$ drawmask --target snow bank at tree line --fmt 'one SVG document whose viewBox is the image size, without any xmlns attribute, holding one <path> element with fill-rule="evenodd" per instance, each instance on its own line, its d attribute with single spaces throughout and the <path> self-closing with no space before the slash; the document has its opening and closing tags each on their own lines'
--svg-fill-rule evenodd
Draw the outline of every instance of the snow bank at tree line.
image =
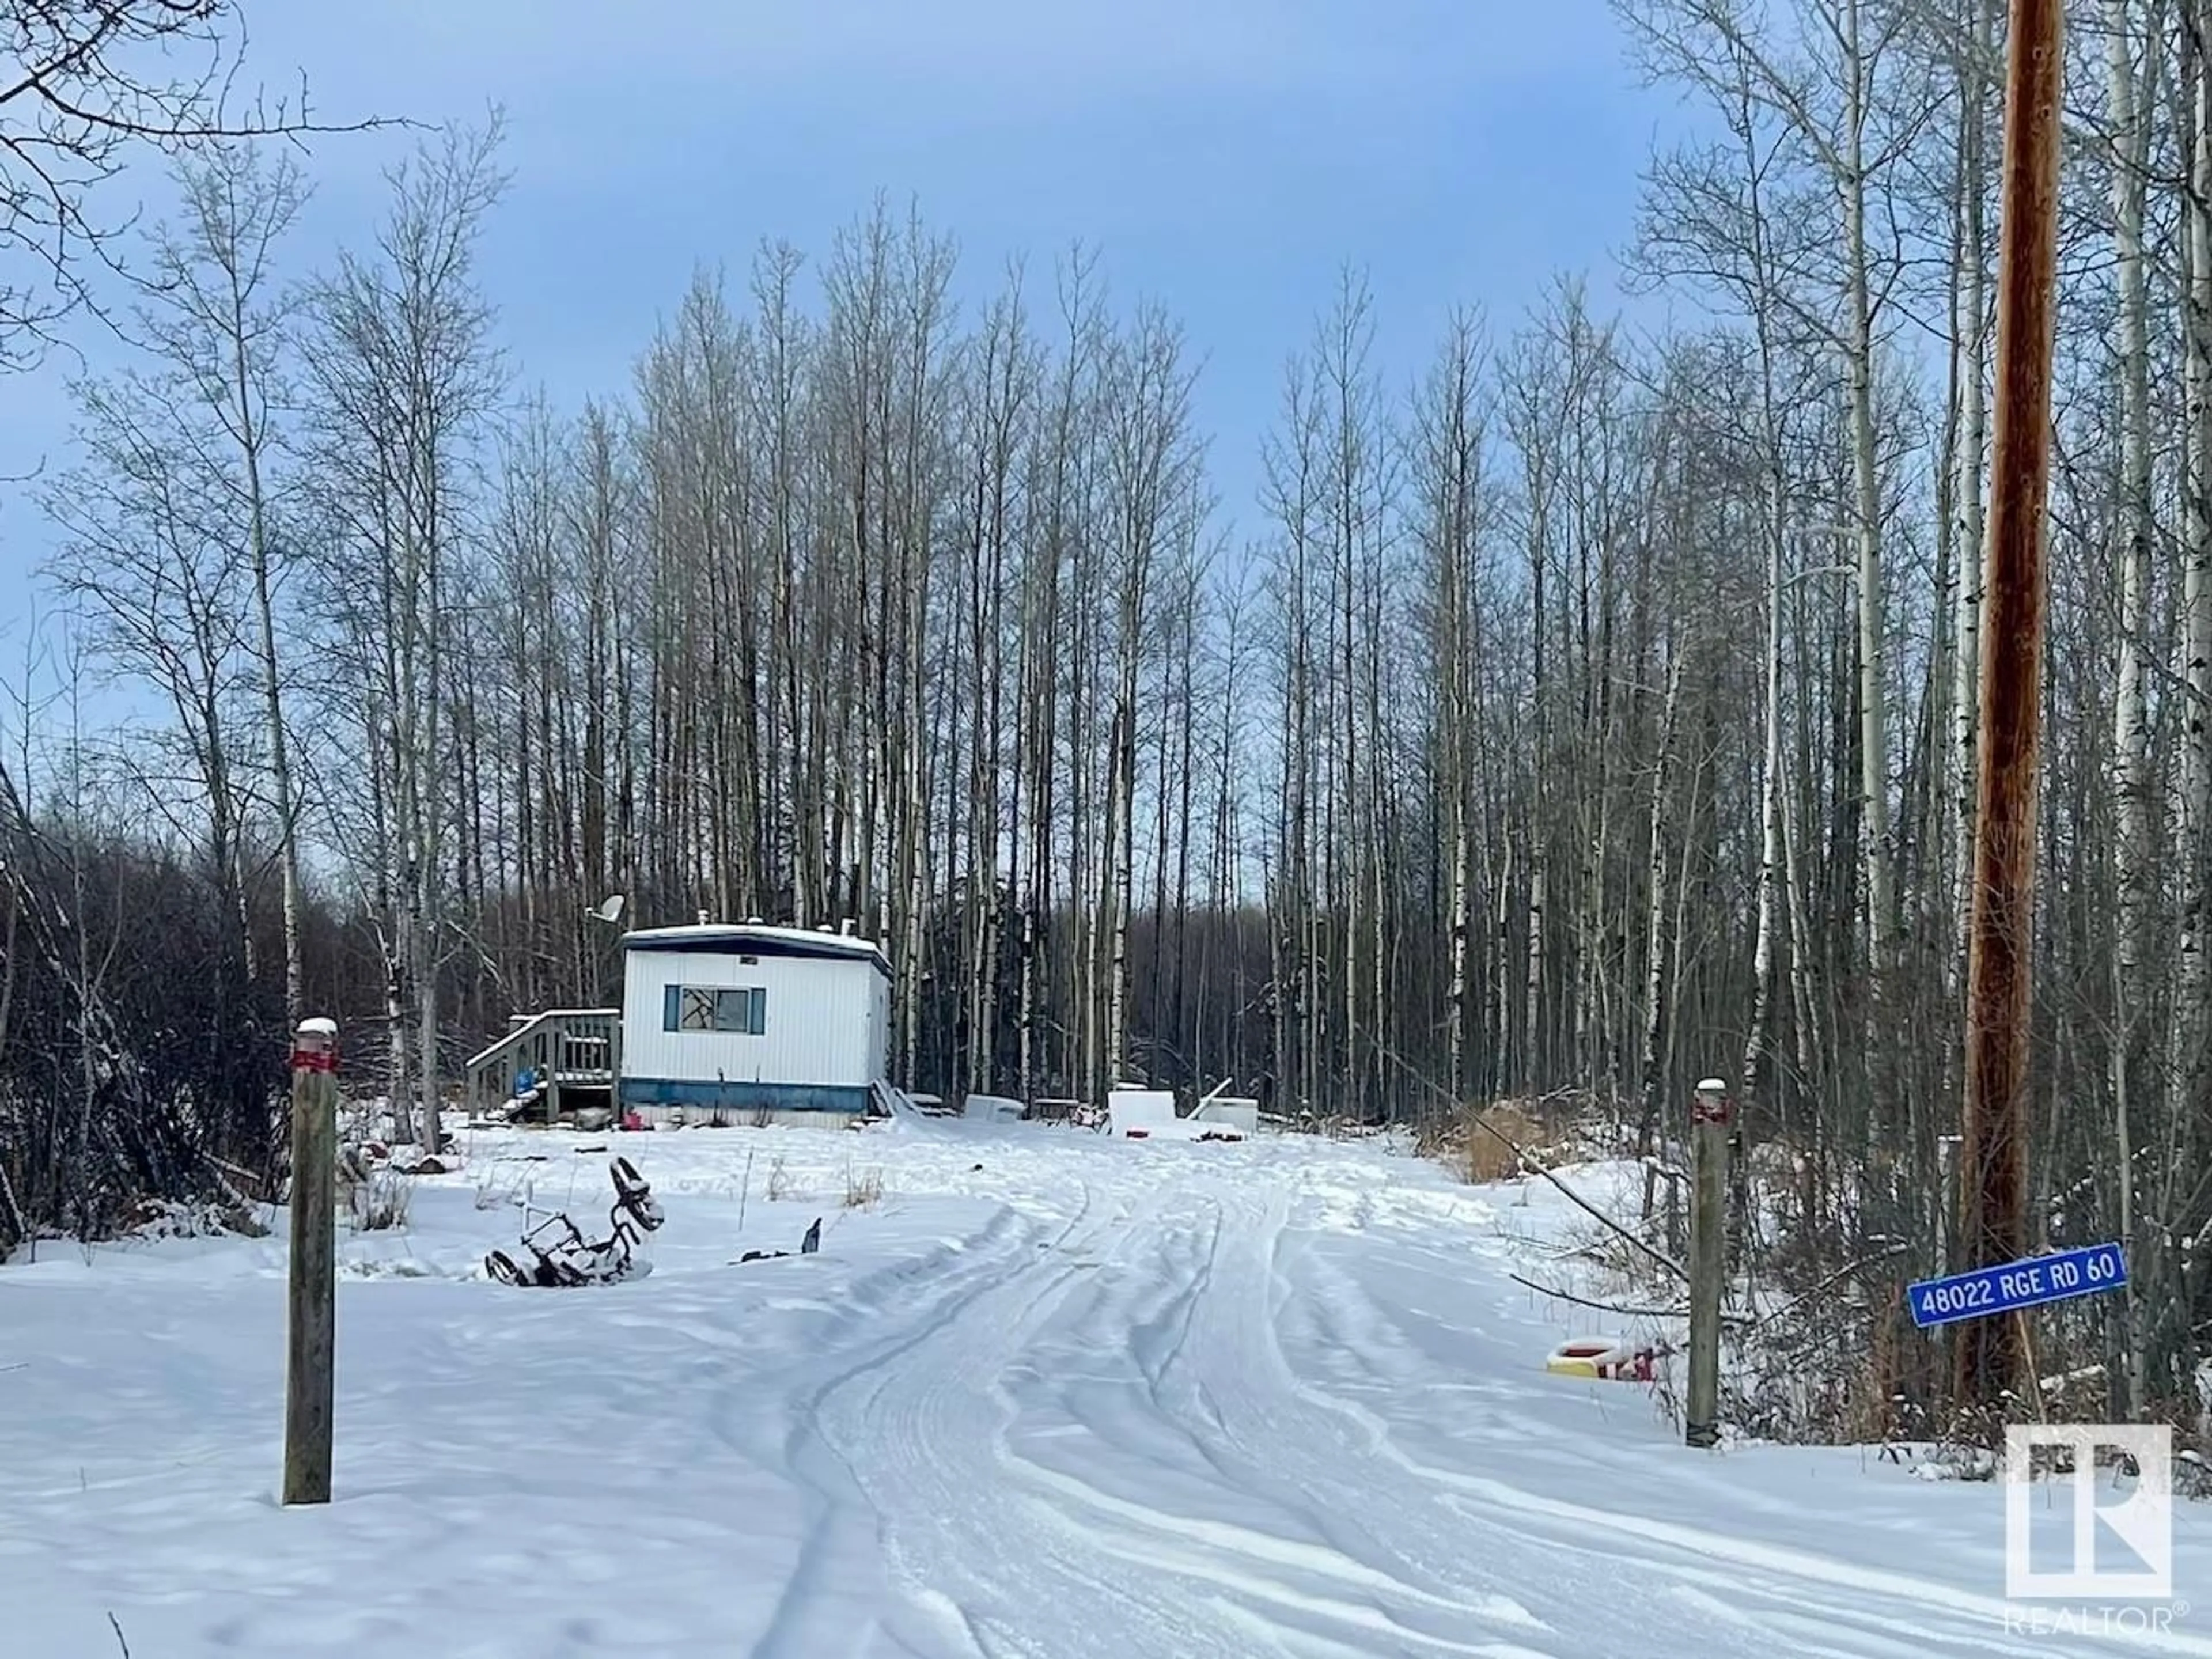
<svg viewBox="0 0 2212 1659">
<path fill-rule="evenodd" d="M 416 1182 L 405 1231 L 342 1237 L 336 1502 L 314 1510 L 279 1509 L 284 1237 L 167 1239 L 80 1250 L 50 1244 L 0 1274 L 0 1650 L 52 1659 L 118 1654 L 112 1613 L 138 1659 L 234 1655 L 398 1659 L 635 1656 L 1215 1656 L 1474 1654 L 1514 1659 L 1584 1656 L 2212 1654 L 2212 1607 L 2181 1617 L 2163 1644 L 2033 1626 L 2003 1602 L 2002 1489 L 1924 1483 L 1867 1452 L 1745 1446 L 1690 1454 L 1642 1386 L 1545 1375 L 1553 1346 L 1617 1322 L 1534 1296 L 1507 1275 L 1547 1276 L 1577 1212 L 1542 1182 L 1479 1191 L 1380 1143 L 1263 1135 L 1236 1145 L 1135 1142 L 1036 1125 L 904 1119 L 858 1133 L 793 1129 L 464 1135 L 465 1170 Z M 520 1231 L 519 1196 L 604 1223 L 611 1151 L 634 1158 L 669 1212 L 647 1279 L 598 1290 L 517 1291 L 484 1279 L 481 1255 Z M 2193 1505 L 2179 1520 L 2178 1591 L 2212 1591 L 2212 1520 Z M 793 1248 L 823 1217 L 820 1255 L 729 1266 L 744 1249 Z M 1594 1192 L 1623 1172 L 1594 1168 L 1567 1177 Z M 2039 1528 L 2063 1532 L 2058 1503 L 2041 1495 Z"/>
</svg>

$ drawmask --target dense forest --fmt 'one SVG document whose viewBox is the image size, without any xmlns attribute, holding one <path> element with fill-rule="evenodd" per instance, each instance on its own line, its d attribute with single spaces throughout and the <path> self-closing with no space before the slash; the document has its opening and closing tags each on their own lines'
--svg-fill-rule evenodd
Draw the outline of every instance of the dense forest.
<svg viewBox="0 0 2212 1659">
<path fill-rule="evenodd" d="M 1790 1225 L 1817 1260 L 1904 1240 L 1921 1264 L 1952 1250 L 1990 416 L 2002 19 L 1996 0 L 1656 0 L 1618 9 L 1642 68 L 1683 95 L 1679 139 L 1652 155 L 1622 275 L 1688 323 L 1633 331 L 1565 275 L 1515 313 L 1462 313 L 1414 369 L 1379 362 L 1363 249 L 1292 351 L 1267 431 L 1205 432 L 1193 412 L 1203 345 L 1082 248 L 981 273 L 919 212 L 866 203 L 828 248 L 764 241 L 742 269 L 672 275 L 672 319 L 640 346 L 632 381 L 576 410 L 531 395 L 472 258 L 503 188 L 498 127 L 433 136 L 392 178 L 387 216 L 325 270 L 298 270 L 289 240 L 307 181 L 281 151 L 196 146 L 140 256 L 165 280 L 136 301 L 137 363 L 77 387 L 82 465 L 39 489 L 61 541 L 9 731 L 0 804 L 0 1245 L 37 1227 L 99 1227 L 148 1187 L 240 1179 L 268 1156 L 287 1021 L 305 1011 L 341 1019 L 351 1075 L 413 1111 L 510 1012 L 609 996 L 616 941 L 593 908 L 622 892 L 627 921 L 855 921 L 895 963 L 894 1073 L 916 1091 L 1094 1097 L 1118 1078 L 1259 1094 L 1273 1110 L 1409 1120 L 1498 1097 L 1571 1097 L 1657 1139 L 1685 1121 L 1689 1084 L 1721 1073 L 1784 1158 Z M 2181 1397 L 2212 1311 L 2212 78 L 2204 0 L 2071 8 L 2035 995 L 2033 1176 L 2039 1241 L 2130 1240 L 2134 1282 L 2100 1326 L 2121 1407 Z M 105 730 L 32 683 L 128 682 L 159 719 Z M 1264 462 L 1258 500 L 1223 500 L 1208 458 L 1252 446 Z"/>
</svg>

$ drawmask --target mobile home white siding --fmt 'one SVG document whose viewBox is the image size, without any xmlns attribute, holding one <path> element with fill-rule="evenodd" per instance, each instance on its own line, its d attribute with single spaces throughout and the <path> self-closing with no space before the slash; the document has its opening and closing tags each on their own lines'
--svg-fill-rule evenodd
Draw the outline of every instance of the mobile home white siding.
<svg viewBox="0 0 2212 1659">
<path fill-rule="evenodd" d="M 780 929 L 669 930 L 682 948 L 654 948 L 654 935 L 635 936 L 626 950 L 621 1092 L 625 1104 L 642 1109 L 672 1106 L 862 1110 L 869 1088 L 888 1076 L 889 988 L 883 957 L 866 942 Z M 718 1020 L 739 1029 L 668 1029 L 684 1022 L 681 990 L 750 992 L 752 1000 L 724 1000 Z"/>
</svg>

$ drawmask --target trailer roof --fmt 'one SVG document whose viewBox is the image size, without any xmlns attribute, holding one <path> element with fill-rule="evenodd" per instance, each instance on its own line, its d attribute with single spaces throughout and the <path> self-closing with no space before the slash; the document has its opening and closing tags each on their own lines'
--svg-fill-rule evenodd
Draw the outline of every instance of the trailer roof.
<svg viewBox="0 0 2212 1659">
<path fill-rule="evenodd" d="M 890 962 L 875 940 L 829 931 L 755 923 L 736 924 L 712 923 L 635 930 L 623 934 L 623 950 L 673 953 L 739 954 L 842 959 L 871 960 L 888 976 Z"/>
</svg>

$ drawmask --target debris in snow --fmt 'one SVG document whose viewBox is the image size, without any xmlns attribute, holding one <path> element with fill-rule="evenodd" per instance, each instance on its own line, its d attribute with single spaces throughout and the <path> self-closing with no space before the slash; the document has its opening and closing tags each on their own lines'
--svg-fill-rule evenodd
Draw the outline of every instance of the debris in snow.
<svg viewBox="0 0 2212 1659">
<path fill-rule="evenodd" d="M 1912 1464 L 1909 1472 L 1915 1480 L 1930 1482 L 1986 1482 L 1993 1480 L 1997 1471 L 1997 1457 L 1987 1449 L 1965 1445 L 1948 1445 L 1933 1448 L 1928 1455 Z"/>
<path fill-rule="evenodd" d="M 1121 1085 L 1109 1091 L 1108 1104 L 1109 1119 L 1114 1133 L 1131 1139 L 1146 1139 L 1152 1131 L 1171 1127 L 1179 1122 L 1174 1094 L 1170 1091 Z"/>
<path fill-rule="evenodd" d="M 1613 1338 L 1573 1339 L 1555 1346 L 1547 1358 L 1546 1370 L 1551 1373 L 1600 1379 L 1650 1382 L 1655 1381 L 1655 1363 L 1662 1351 L 1651 1344 L 1636 1347 L 1623 1339 Z"/>
<path fill-rule="evenodd" d="M 551 1287 L 611 1283 L 648 1272 L 650 1265 L 635 1255 L 644 1233 L 658 1231 L 666 1216 L 647 1182 L 628 1159 L 617 1157 L 610 1164 L 617 1196 L 610 1212 L 611 1234 L 606 1239 L 588 1244 L 566 1213 L 556 1214 L 524 1234 L 521 1243 L 535 1260 L 527 1269 L 505 1251 L 493 1250 L 484 1260 L 489 1275 L 510 1285 Z"/>
<path fill-rule="evenodd" d="M 797 1254 L 803 1255 L 818 1253 L 823 1225 L 822 1218 L 817 1218 L 804 1237 Z M 789 1251 L 754 1249 L 746 1252 L 732 1265 L 740 1265 L 763 1260 L 787 1258 L 794 1253 Z"/>
</svg>

